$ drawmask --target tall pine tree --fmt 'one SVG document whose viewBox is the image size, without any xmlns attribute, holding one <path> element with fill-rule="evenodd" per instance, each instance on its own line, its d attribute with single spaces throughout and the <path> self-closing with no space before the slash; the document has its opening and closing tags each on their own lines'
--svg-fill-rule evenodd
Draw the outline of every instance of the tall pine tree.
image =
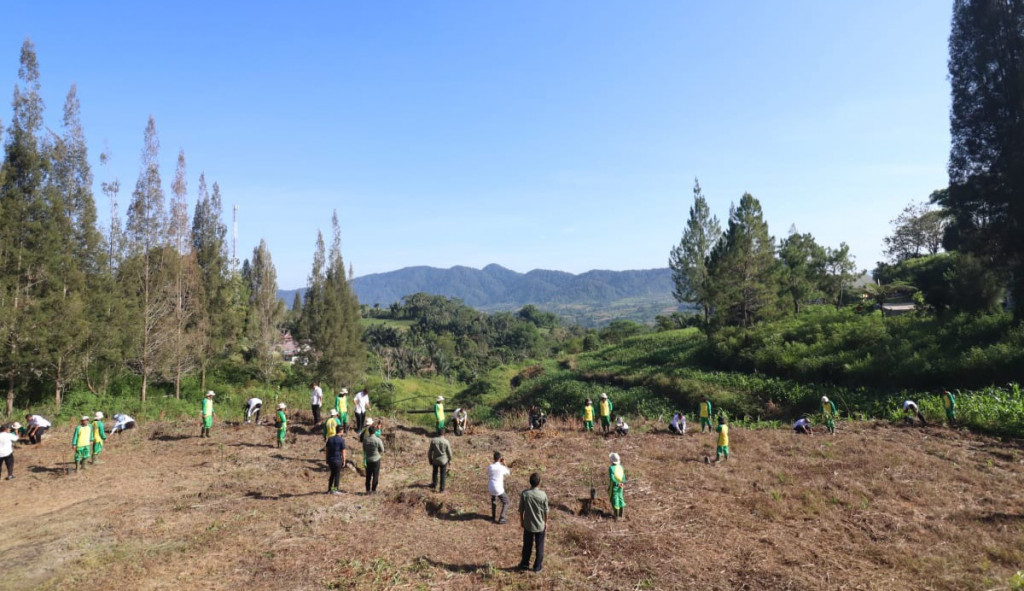
<svg viewBox="0 0 1024 591">
<path fill-rule="evenodd" d="M 707 262 L 712 250 L 721 237 L 722 233 L 718 218 L 711 215 L 707 202 L 702 193 L 699 182 L 696 178 L 693 191 L 694 202 L 689 211 L 689 218 L 680 243 L 672 249 L 669 260 L 674 286 L 673 295 L 678 302 L 692 302 L 698 304 L 703 309 L 705 325 L 709 322 L 711 314 L 711 297 Z"/>
</svg>

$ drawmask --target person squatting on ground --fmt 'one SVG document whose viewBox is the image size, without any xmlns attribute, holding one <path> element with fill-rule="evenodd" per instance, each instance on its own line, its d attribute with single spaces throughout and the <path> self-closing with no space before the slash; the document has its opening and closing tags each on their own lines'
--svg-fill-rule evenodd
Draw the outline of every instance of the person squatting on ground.
<svg viewBox="0 0 1024 591">
<path fill-rule="evenodd" d="M 336 432 L 332 436 L 328 438 L 325 444 L 326 454 L 326 459 L 330 472 L 327 494 L 340 494 L 338 488 L 340 481 L 340 473 L 347 461 L 346 444 L 344 437 Z M 336 412 L 333 408 L 332 413 Z"/>
<path fill-rule="evenodd" d="M 719 423 L 716 430 L 718 433 L 718 438 L 716 452 L 716 462 L 728 460 L 730 451 L 729 446 L 729 438 L 728 433 L 729 429 L 724 416 L 720 416 L 718 422 Z"/>
<path fill-rule="evenodd" d="M 335 399 L 335 409 L 338 414 L 338 419 L 343 433 L 347 434 L 349 417 L 348 416 L 348 400 L 347 398 L 348 392 L 347 388 L 341 388 Z"/>
<path fill-rule="evenodd" d="M 256 424 L 259 424 L 263 401 L 259 398 L 254 397 L 247 400 L 243 409 L 245 416 L 244 422 L 247 424 L 254 420 Z"/>
<path fill-rule="evenodd" d="M 488 466 L 487 470 L 488 480 L 488 492 L 491 498 L 492 518 L 492 522 L 499 524 L 506 524 L 506 511 L 509 503 L 509 499 L 505 491 L 504 478 L 510 475 L 510 471 L 507 467 L 504 458 L 500 452 L 496 451 L 493 453 L 494 463 Z M 499 500 L 501 503 L 501 511 L 499 517 L 497 511 L 497 504 Z"/>
<path fill-rule="evenodd" d="M 585 433 L 593 431 L 593 426 L 595 413 L 592 400 L 588 398 L 585 403 L 582 414 Z"/>
<path fill-rule="evenodd" d="M 448 470 L 453 457 L 450 442 L 440 433 L 431 439 L 428 449 L 428 461 L 432 467 L 432 471 L 431 490 L 435 490 L 439 487 L 440 493 L 445 491 Z"/>
<path fill-rule="evenodd" d="M 913 424 L 913 417 L 916 416 L 922 425 L 927 425 L 927 423 L 920 411 L 918 406 L 913 400 L 904 400 L 902 407 L 904 415 L 904 420 L 905 424 Z"/>
<path fill-rule="evenodd" d="M 20 423 L 15 422 L 0 433 L 0 477 L 2 474 L 4 465 L 7 469 L 7 480 L 13 479 L 14 455 L 13 457 L 14 444 L 19 438 L 17 432 L 21 427 Z"/>
<path fill-rule="evenodd" d="M 201 416 L 202 422 L 201 433 L 200 437 L 211 437 L 210 432 L 213 424 L 214 408 L 213 400 L 215 393 L 210 389 L 206 394 L 201 406 Z"/>
<path fill-rule="evenodd" d="M 323 393 L 318 380 L 314 380 L 311 384 L 311 407 L 313 418 L 313 422 L 314 426 L 320 424 Z"/>
<path fill-rule="evenodd" d="M 282 449 L 285 447 L 287 428 L 287 416 L 285 412 L 287 408 L 286 403 L 278 403 L 276 408 L 277 408 L 275 425 L 277 429 L 277 437 L 276 442 L 277 448 Z"/>
<path fill-rule="evenodd" d="M 529 430 L 541 429 L 546 422 L 546 418 L 542 410 L 538 406 L 534 405 L 529 409 L 528 414 Z"/>
<path fill-rule="evenodd" d="M 837 410 L 834 402 L 830 401 L 827 396 L 823 396 L 821 400 L 821 405 L 820 409 L 823 419 L 823 421 L 829 433 L 835 435 L 835 417 L 837 414 Z"/>
<path fill-rule="evenodd" d="M 455 436 L 461 436 L 466 433 L 468 424 L 468 412 L 464 409 L 460 407 L 453 412 L 453 425 Z"/>
<path fill-rule="evenodd" d="M 603 433 L 608 434 L 610 428 L 613 406 L 606 393 L 602 393 L 600 396 L 599 409 L 599 415 Z"/>
<path fill-rule="evenodd" d="M 801 417 L 793 424 L 793 429 L 796 434 L 802 434 L 813 435 L 813 431 L 810 420 L 805 417 Z"/>
<path fill-rule="evenodd" d="M 371 432 L 370 427 L 374 426 L 374 421 L 371 417 L 366 420 L 366 434 L 362 444 L 364 457 L 365 471 L 365 488 L 367 494 L 376 493 L 379 480 L 381 458 L 384 451 L 383 443 L 376 432 Z"/>
<path fill-rule="evenodd" d="M 534 472 L 530 476 L 529 480 L 531 488 L 521 492 L 519 506 L 520 524 L 523 531 L 523 544 L 521 558 L 518 568 L 522 570 L 528 569 L 533 547 L 536 546 L 536 555 L 533 565 L 533 571 L 538 572 L 542 571 L 546 528 L 546 523 L 548 515 L 548 499 L 546 493 L 539 488 L 541 480 L 539 473 Z"/>
<path fill-rule="evenodd" d="M 370 388 L 366 387 L 357 393 L 353 398 L 354 410 L 356 421 L 356 428 L 357 432 L 361 433 L 365 425 L 367 411 L 371 408 L 368 392 Z"/>
<path fill-rule="evenodd" d="M 684 414 L 680 412 L 676 412 L 673 416 L 669 425 L 670 432 L 681 435 L 685 435 L 686 429 L 686 418 Z"/>
<path fill-rule="evenodd" d="M 76 467 L 76 472 L 85 468 L 85 463 L 90 457 L 90 450 L 92 443 L 92 427 L 89 423 L 89 416 L 82 416 L 80 425 L 75 428 L 73 435 L 72 444 L 75 451 L 74 459 Z"/>
<path fill-rule="evenodd" d="M 104 416 L 102 412 L 96 411 L 92 425 L 93 429 L 92 433 L 93 443 L 92 455 L 90 459 L 90 464 L 100 464 L 99 457 L 103 449 L 104 443 L 107 437 L 104 424 L 102 420 Z"/>
<path fill-rule="evenodd" d="M 40 415 L 26 414 L 26 418 L 25 433 L 24 433 L 30 444 L 39 444 L 46 431 L 51 427 L 51 423 L 46 419 Z"/>
<path fill-rule="evenodd" d="M 115 422 L 109 434 L 119 433 L 134 428 L 136 424 L 133 418 L 125 414 L 118 413 L 113 415 L 113 418 Z"/>
<path fill-rule="evenodd" d="M 629 426 L 621 415 L 616 417 L 616 424 L 615 433 L 618 435 L 628 435 L 629 430 Z"/>
<path fill-rule="evenodd" d="M 623 517 L 623 512 L 625 505 L 624 496 L 625 473 L 618 453 L 611 453 L 609 457 L 611 464 L 609 467 L 609 492 L 610 502 L 614 518 L 617 520 Z"/>
<path fill-rule="evenodd" d="M 712 432 L 711 418 L 712 416 L 712 403 L 706 398 L 708 397 L 702 395 L 698 409 L 698 414 L 701 431 L 704 434 L 706 426 L 708 432 Z"/>
<path fill-rule="evenodd" d="M 438 396 L 434 406 L 434 412 L 437 430 L 437 434 L 443 434 L 445 426 L 444 397 L 442 396 Z"/>
<path fill-rule="evenodd" d="M 942 397 L 943 404 L 947 419 L 951 427 L 955 427 L 957 423 L 956 418 L 956 400 L 953 394 L 947 390 L 943 390 Z"/>
</svg>

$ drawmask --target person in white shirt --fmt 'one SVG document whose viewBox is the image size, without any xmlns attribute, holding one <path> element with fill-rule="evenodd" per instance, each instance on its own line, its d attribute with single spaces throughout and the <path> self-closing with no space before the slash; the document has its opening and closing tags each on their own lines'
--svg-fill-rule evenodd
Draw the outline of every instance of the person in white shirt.
<svg viewBox="0 0 1024 591">
<path fill-rule="evenodd" d="M 458 436 L 465 434 L 468 423 L 468 412 L 461 408 L 456 408 L 453 414 L 453 423 L 455 435 Z"/>
<path fill-rule="evenodd" d="M 262 399 L 254 397 L 247 400 L 244 408 L 245 416 L 245 423 L 250 423 L 255 415 L 255 422 L 259 424 L 262 405 Z"/>
<path fill-rule="evenodd" d="M 685 435 L 686 429 L 686 418 L 684 414 L 680 412 L 674 413 L 674 415 L 669 425 L 670 432 L 678 434 Z"/>
<path fill-rule="evenodd" d="M 370 409 L 370 402 L 368 392 L 369 388 L 367 386 L 353 397 L 354 409 L 356 420 L 356 430 L 361 433 L 365 425 L 365 419 L 367 411 Z"/>
<path fill-rule="evenodd" d="M 913 424 L 913 417 L 916 416 L 922 425 L 927 425 L 927 423 L 920 411 L 918 406 L 913 400 L 904 400 L 902 407 L 904 415 L 904 422 L 907 424 Z"/>
<path fill-rule="evenodd" d="M 134 428 L 136 424 L 133 418 L 125 414 L 118 413 L 113 415 L 113 419 L 115 422 L 110 432 L 111 434 L 118 433 Z"/>
<path fill-rule="evenodd" d="M 492 517 L 492 521 L 498 524 L 502 524 L 506 523 L 506 510 L 509 503 L 509 499 L 505 491 L 504 482 L 504 478 L 510 474 L 510 470 L 506 466 L 504 458 L 500 452 L 496 451 L 493 453 L 494 463 L 488 466 L 487 470 L 488 478 L 488 491 L 491 497 Z M 497 511 L 497 502 L 501 500 L 501 510 L 499 518 Z"/>
<path fill-rule="evenodd" d="M 6 480 L 10 480 L 14 478 L 13 471 L 14 462 L 13 453 L 13 443 L 18 440 L 17 430 L 21 428 L 20 423 L 15 422 L 2 432 L 0 432 L 0 476 L 2 476 L 2 466 L 6 464 L 8 475 Z"/>
<path fill-rule="evenodd" d="M 627 435 L 629 430 L 629 426 L 623 418 L 622 416 L 618 416 L 616 420 L 616 426 L 615 433 L 621 435 Z"/>
<path fill-rule="evenodd" d="M 31 444 L 39 444 L 44 433 L 51 427 L 51 423 L 43 417 L 39 415 L 26 414 L 26 436 Z"/>
<path fill-rule="evenodd" d="M 813 430 L 810 421 L 806 417 L 802 417 L 794 423 L 793 429 L 795 433 L 800 434 L 804 434 L 813 435 Z"/>
<path fill-rule="evenodd" d="M 314 425 L 320 424 L 321 418 L 321 410 L 323 397 L 323 393 L 318 380 L 314 380 L 311 385 L 311 403 Z"/>
</svg>

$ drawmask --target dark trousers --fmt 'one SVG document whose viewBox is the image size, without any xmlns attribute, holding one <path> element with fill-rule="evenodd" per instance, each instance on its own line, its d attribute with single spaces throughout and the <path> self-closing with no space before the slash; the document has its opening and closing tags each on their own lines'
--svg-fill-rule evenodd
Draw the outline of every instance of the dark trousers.
<svg viewBox="0 0 1024 591">
<path fill-rule="evenodd" d="M 313 417 L 314 424 L 319 424 L 321 420 L 321 405 L 311 405 Z"/>
<path fill-rule="evenodd" d="M 33 434 L 29 436 L 29 442 L 32 444 L 37 444 L 41 442 L 42 437 L 48 428 L 46 427 L 38 427 Z"/>
<path fill-rule="evenodd" d="M 6 464 L 8 476 L 13 476 L 14 457 L 12 452 L 11 454 L 0 459 L 5 466 Z M 0 468 L 0 476 L 2 476 L 2 468 Z"/>
<path fill-rule="evenodd" d="M 335 462 L 327 462 L 330 470 L 329 484 L 328 491 L 333 490 L 338 488 L 340 480 L 340 472 L 343 466 L 343 464 L 339 461 Z"/>
<path fill-rule="evenodd" d="M 523 569 L 529 568 L 529 561 L 534 544 L 536 544 L 536 555 L 533 567 L 534 571 L 538 572 L 542 569 L 544 549 L 545 531 L 537 532 L 531 532 L 524 530 L 523 537 L 523 541 L 522 558 L 519 567 Z"/>
<path fill-rule="evenodd" d="M 492 514 L 492 521 L 496 520 L 500 522 L 504 522 L 506 518 L 506 511 L 509 501 L 508 495 L 504 493 L 498 496 L 491 496 Z M 500 517 L 497 517 L 497 504 L 500 499 L 501 507 Z"/>
<path fill-rule="evenodd" d="M 356 431 L 362 431 L 365 423 L 365 413 L 361 413 L 355 412 L 356 424 Z"/>
<path fill-rule="evenodd" d="M 366 462 L 365 477 L 365 484 L 366 492 L 376 491 L 378 486 L 380 466 L 380 462 L 370 462 Z"/>
<path fill-rule="evenodd" d="M 448 464 L 442 465 L 432 465 L 432 476 L 431 489 L 437 488 L 438 484 L 438 480 L 440 480 L 440 492 L 445 490 L 448 468 Z"/>
</svg>

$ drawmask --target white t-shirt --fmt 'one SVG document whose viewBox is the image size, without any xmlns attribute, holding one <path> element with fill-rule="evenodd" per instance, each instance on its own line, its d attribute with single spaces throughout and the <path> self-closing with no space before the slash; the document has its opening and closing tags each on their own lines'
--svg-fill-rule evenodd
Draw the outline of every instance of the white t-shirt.
<svg viewBox="0 0 1024 591">
<path fill-rule="evenodd" d="M 115 423 L 112 429 L 111 433 L 118 431 L 124 430 L 124 427 L 129 423 L 135 422 L 133 418 L 127 415 L 123 414 L 116 414 L 113 416 Z"/>
<path fill-rule="evenodd" d="M 369 395 L 364 391 L 360 391 L 353 398 L 355 414 L 365 414 L 366 411 L 369 404 Z"/>
<path fill-rule="evenodd" d="M 28 426 L 35 426 L 47 428 L 51 428 L 51 423 L 40 415 L 32 415 L 28 421 Z"/>
<path fill-rule="evenodd" d="M 906 400 L 903 404 L 903 410 L 905 411 L 910 410 L 914 410 L 914 411 L 918 410 L 918 407 L 915 402 L 914 402 L 910 400 Z"/>
<path fill-rule="evenodd" d="M 262 406 L 262 400 L 259 398 L 250 398 L 247 402 L 246 406 L 250 409 L 253 408 L 258 405 Z"/>
<path fill-rule="evenodd" d="M 318 405 L 322 405 L 323 394 L 322 390 L 320 386 L 315 386 L 311 392 L 311 405 L 317 406 Z"/>
<path fill-rule="evenodd" d="M 489 480 L 488 485 L 489 494 L 493 496 L 499 496 L 505 493 L 504 482 L 504 478 L 510 474 L 510 470 L 505 465 L 500 462 L 496 462 L 488 466 L 487 471 Z"/>
<path fill-rule="evenodd" d="M 0 458 L 10 456 L 13 452 L 13 442 L 18 440 L 17 434 L 9 432 L 0 433 Z"/>
</svg>

